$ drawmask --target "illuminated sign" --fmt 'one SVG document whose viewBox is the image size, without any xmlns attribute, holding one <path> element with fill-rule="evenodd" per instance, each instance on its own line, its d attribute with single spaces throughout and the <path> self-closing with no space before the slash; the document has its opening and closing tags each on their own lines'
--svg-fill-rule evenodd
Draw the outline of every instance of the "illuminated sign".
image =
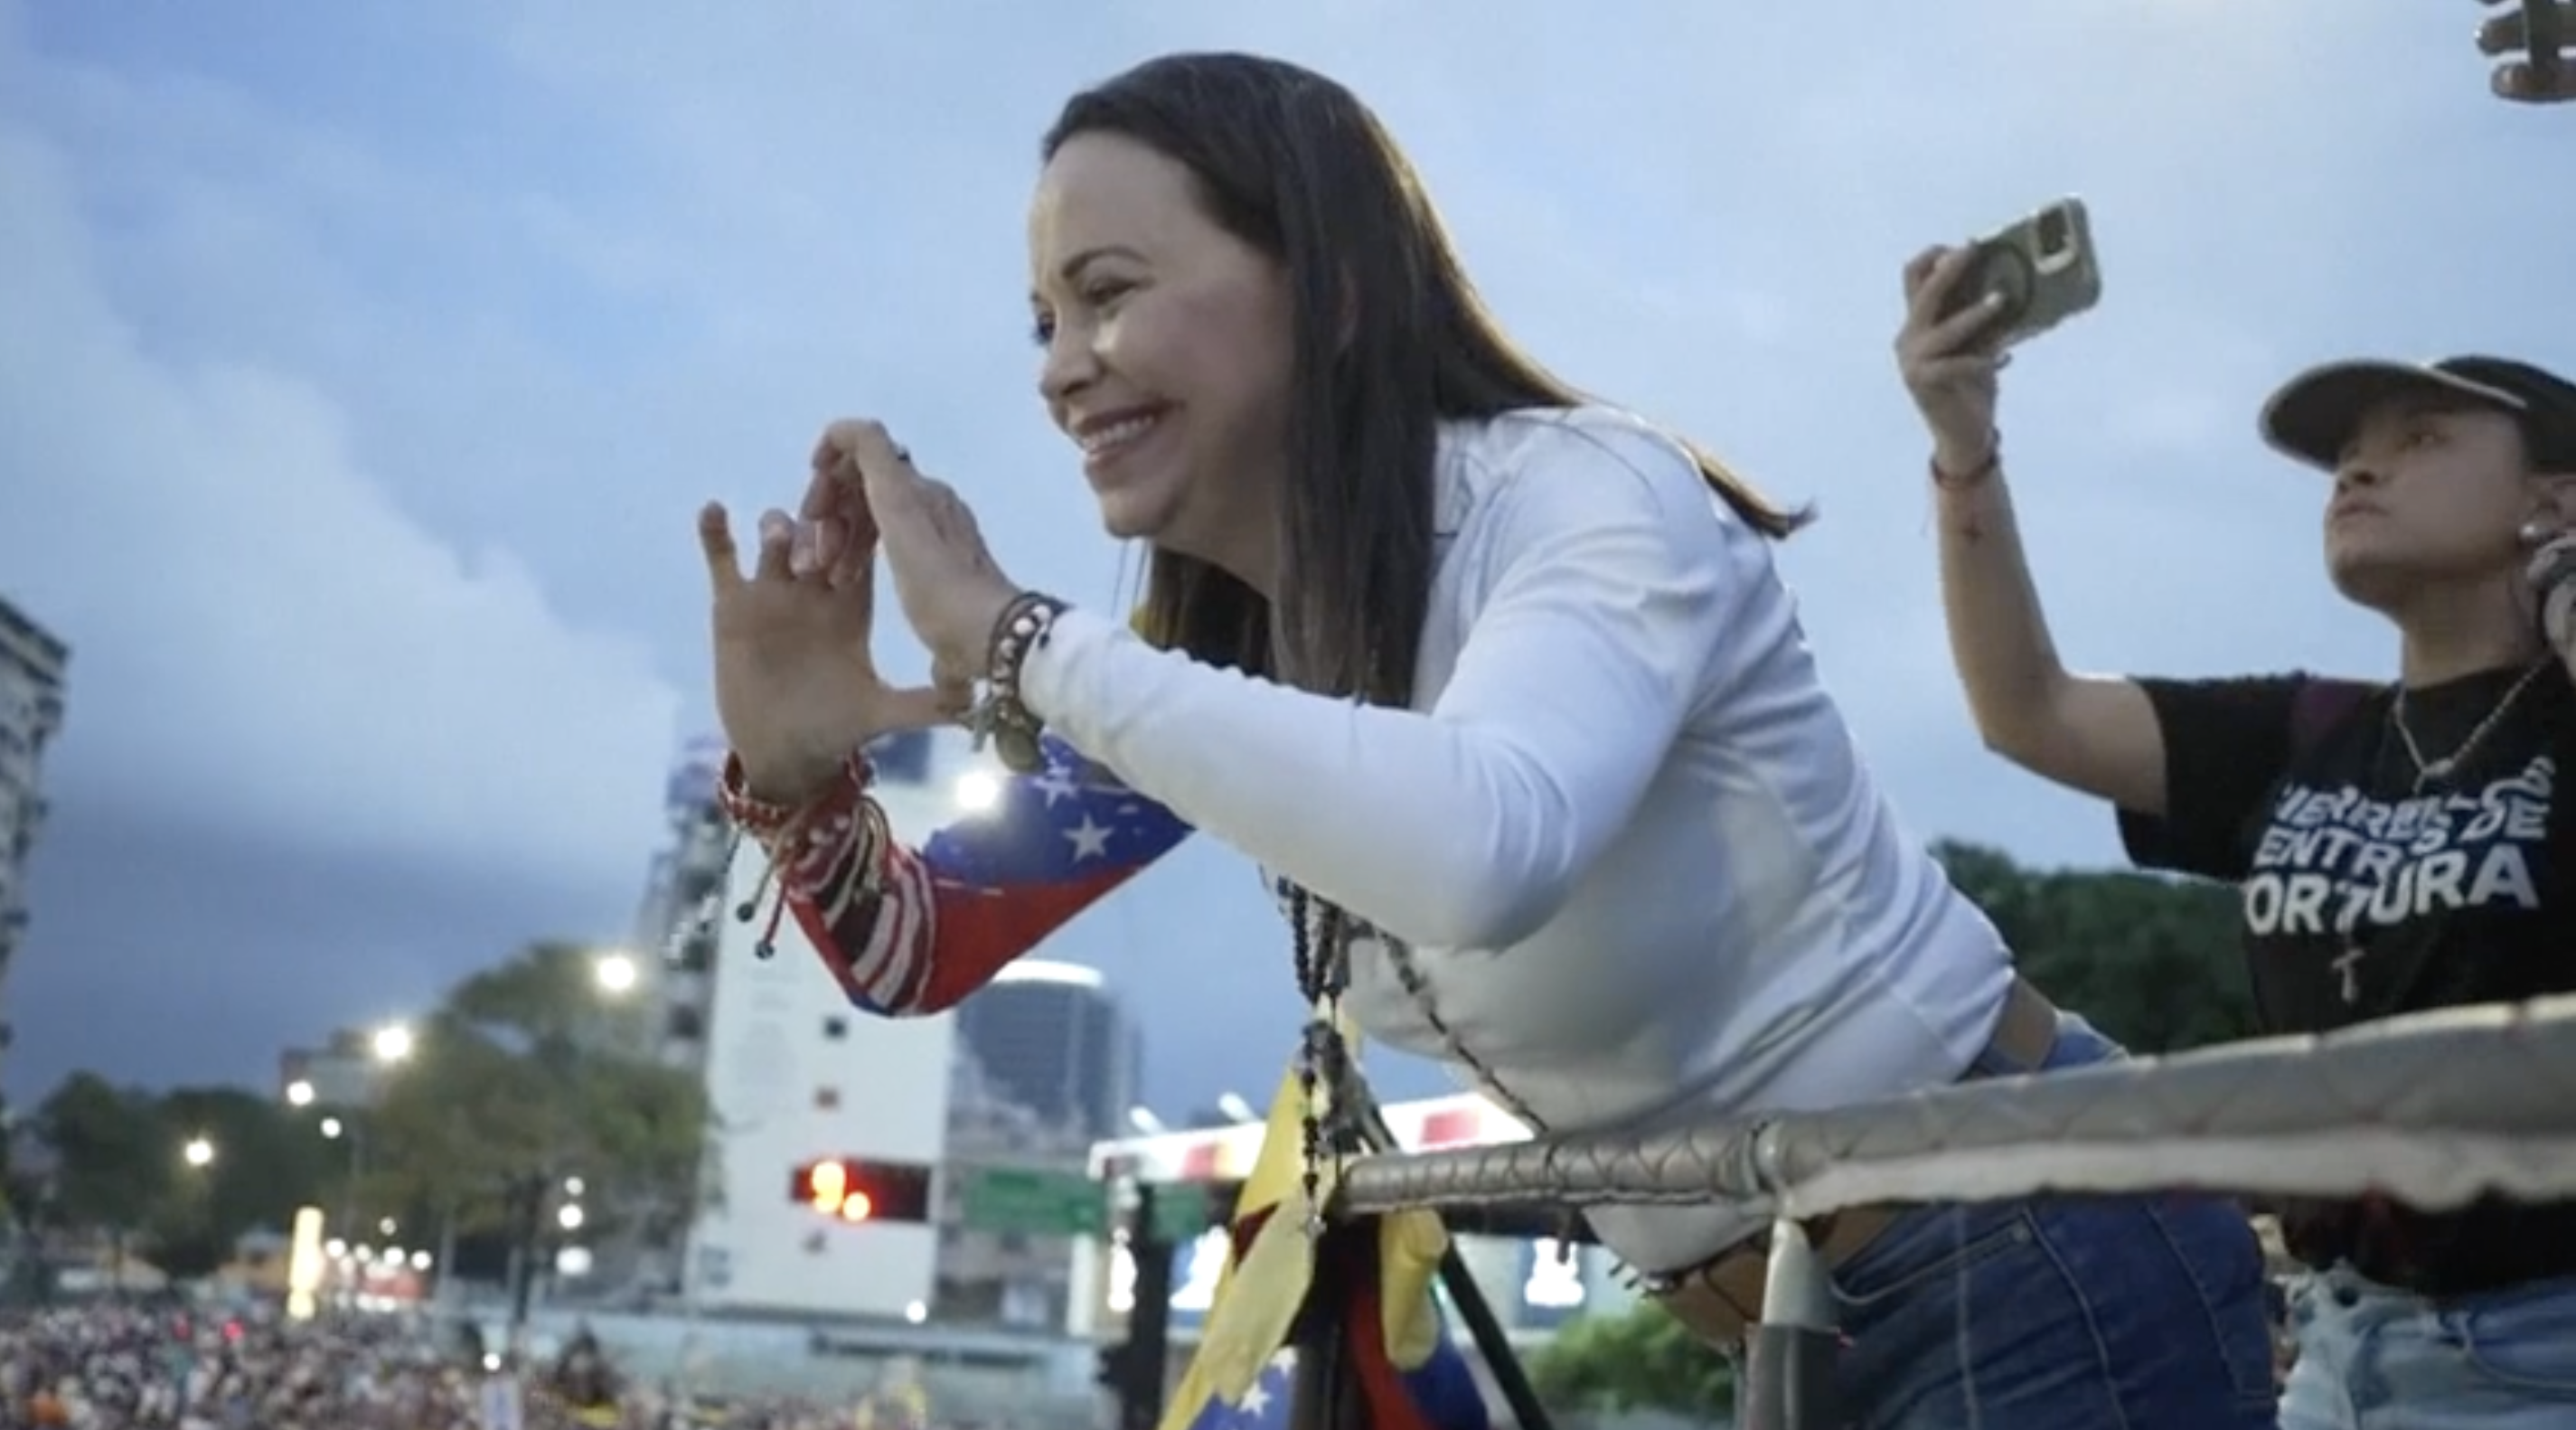
<svg viewBox="0 0 2576 1430">
<path fill-rule="evenodd" d="M 931 1169 L 925 1165 L 850 1158 L 829 1158 L 801 1164 L 793 1169 L 789 1197 L 823 1216 L 849 1223 L 881 1222 L 922 1223 L 931 1219 Z"/>
<path fill-rule="evenodd" d="M 1172 1325 L 1186 1327 L 1198 1325 L 1213 1307 L 1218 1283 L 1232 1249 L 1228 1230 L 1215 1227 L 1177 1249 L 1173 1291 L 1168 1304 Z M 1134 1256 L 1123 1238 L 1109 1248 L 1105 1289 L 1106 1309 L 1113 1315 L 1125 1317 L 1134 1311 L 1137 1274 Z"/>
<path fill-rule="evenodd" d="M 1518 1249 L 1517 1276 L 1518 1325 L 1531 1328 L 1553 1328 L 1583 1313 L 1589 1298 L 1582 1248 L 1558 1240 L 1542 1238 L 1522 1244 Z"/>
</svg>

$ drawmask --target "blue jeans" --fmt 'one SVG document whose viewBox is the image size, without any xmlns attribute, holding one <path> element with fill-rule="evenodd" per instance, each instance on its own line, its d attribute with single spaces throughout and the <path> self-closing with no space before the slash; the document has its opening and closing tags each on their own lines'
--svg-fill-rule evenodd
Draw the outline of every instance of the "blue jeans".
<svg viewBox="0 0 2576 1430">
<path fill-rule="evenodd" d="M 2273 1430 L 2275 1397 L 2262 1252 L 2248 1218 L 2237 1204 L 2205 1195 L 2160 1194 L 2043 1199 L 1910 1210 L 1835 1275 L 1848 1345 L 1841 1360 L 1845 1402 L 1869 1430 Z M 2121 1059 L 2122 1050 L 2078 1017 L 2063 1014 L 2055 1045 L 2042 1070 L 1980 1064 L 1981 1076 L 2064 1069 Z"/>
<path fill-rule="evenodd" d="M 2376 1283 L 2342 1266 L 2302 1278 L 2292 1290 L 2291 1315 L 2299 1350 L 2283 1399 L 2282 1430 L 2561 1430 L 2576 1425 L 2576 1278 L 2559 1278 L 2438 1303 Z"/>
</svg>

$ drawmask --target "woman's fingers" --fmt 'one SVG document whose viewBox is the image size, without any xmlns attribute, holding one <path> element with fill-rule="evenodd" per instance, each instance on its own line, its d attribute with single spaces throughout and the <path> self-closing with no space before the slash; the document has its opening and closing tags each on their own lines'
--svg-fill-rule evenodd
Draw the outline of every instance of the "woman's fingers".
<svg viewBox="0 0 2576 1430">
<path fill-rule="evenodd" d="M 2002 306 L 2001 295 L 1988 293 L 1975 302 L 1938 322 L 1921 336 L 1921 351 L 1929 357 L 1940 358 L 1958 354 L 1991 325 Z"/>
<path fill-rule="evenodd" d="M 773 509 L 763 513 L 759 520 L 759 552 L 755 569 L 755 580 L 783 580 L 792 578 L 792 557 L 797 523 L 784 512 Z"/>
<path fill-rule="evenodd" d="M 1917 330 L 1928 330 L 1940 321 L 1940 311 L 1975 250 L 1971 245 L 1940 250 L 1914 287 L 1908 311 L 1908 326 Z"/>
<path fill-rule="evenodd" d="M 2000 371 L 2009 362 L 2009 354 L 1964 354 L 1953 356 L 1937 357 L 1919 361 L 1912 367 L 1912 379 L 1920 388 L 1930 389 L 1979 381 Z"/>
<path fill-rule="evenodd" d="M 879 534 L 858 467 L 849 450 L 854 429 L 871 424 L 846 421 L 829 424 L 812 453 L 812 474 L 798 514 L 802 520 L 818 524 L 815 567 L 835 589 L 847 587 L 863 576 Z"/>
<path fill-rule="evenodd" d="M 966 664 L 947 656 L 934 656 L 931 671 L 932 687 L 942 710 L 948 718 L 961 719 L 971 712 L 974 704 L 976 672 Z"/>
<path fill-rule="evenodd" d="M 850 423 L 837 426 L 840 448 L 855 468 L 862 484 L 865 505 L 889 540 L 925 534 L 931 520 L 926 479 L 913 467 L 908 453 L 897 444 L 879 423 Z"/>
<path fill-rule="evenodd" d="M 949 696 L 934 685 L 908 688 L 889 688 L 881 693 L 882 704 L 877 722 L 885 731 L 934 727 L 954 723 L 959 714 L 949 708 Z"/>
<path fill-rule="evenodd" d="M 2542 70 L 2534 64 L 2519 61 L 2497 66 L 2491 77 L 2491 88 L 2498 97 L 2518 102 L 2549 103 L 2576 100 L 2576 64 L 2564 63 L 2554 71 L 2555 81 L 2544 81 Z"/>
<path fill-rule="evenodd" d="M 743 581 L 736 542 L 730 530 L 728 513 L 720 503 L 710 502 L 702 507 L 697 524 L 701 548 L 708 565 L 712 588 L 720 594 L 740 585 Z"/>
</svg>

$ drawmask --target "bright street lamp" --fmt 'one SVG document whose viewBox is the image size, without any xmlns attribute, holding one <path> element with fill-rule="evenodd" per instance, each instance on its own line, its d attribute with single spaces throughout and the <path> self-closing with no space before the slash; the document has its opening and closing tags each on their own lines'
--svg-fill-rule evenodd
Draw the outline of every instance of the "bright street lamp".
<svg viewBox="0 0 2576 1430">
<path fill-rule="evenodd" d="M 324 1117 L 319 1124 L 320 1134 L 326 1139 L 336 1140 L 343 1135 L 345 1128 L 339 1117 Z"/>
<path fill-rule="evenodd" d="M 396 1023 L 386 1025 L 375 1032 L 371 1041 L 371 1052 L 378 1063 L 399 1063 L 409 1058 L 415 1048 L 412 1031 L 405 1025 Z"/>
<path fill-rule="evenodd" d="M 952 799 L 959 810 L 970 813 L 981 813 L 992 809 L 999 803 L 1003 786 L 998 776 L 989 769 L 969 769 L 957 777 L 952 789 Z"/>
<path fill-rule="evenodd" d="M 594 979 L 599 989 L 610 996 L 620 996 L 633 990 L 639 981 L 640 971 L 634 958 L 624 953 L 608 953 L 597 957 L 594 966 Z"/>
<path fill-rule="evenodd" d="M 183 1158 L 187 1165 L 193 1168 L 205 1168 L 215 1160 L 216 1150 L 211 1141 L 202 1136 L 192 1138 L 185 1143 L 182 1150 Z"/>
<path fill-rule="evenodd" d="M 298 1108 L 308 1107 L 314 1102 L 316 1095 L 315 1088 L 309 1080 L 297 1079 L 288 1084 L 284 1091 L 285 1100 L 290 1106 Z"/>
</svg>

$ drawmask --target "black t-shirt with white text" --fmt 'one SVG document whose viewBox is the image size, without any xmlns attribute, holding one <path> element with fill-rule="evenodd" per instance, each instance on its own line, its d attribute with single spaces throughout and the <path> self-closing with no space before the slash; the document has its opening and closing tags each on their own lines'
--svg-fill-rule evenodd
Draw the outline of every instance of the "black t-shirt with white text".
<svg viewBox="0 0 2576 1430">
<path fill-rule="evenodd" d="M 2457 766 L 2421 780 L 2385 688 L 2316 691 L 2306 676 L 2209 681 L 2144 681 L 2166 745 L 2167 814 L 2161 819 L 2121 812 L 2122 837 L 2138 865 L 2232 882 L 2241 889 L 2247 959 L 2260 1016 L 2271 1033 L 2319 1033 L 2400 1013 L 2576 991 L 2576 800 L 2556 797 L 2556 774 L 2576 766 L 2576 683 L 2557 662 L 2477 674 L 2407 694 L 2404 726 L 2429 764 L 2455 757 Z M 2296 1203 L 2283 1211 L 2291 1248 L 2312 1265 L 2347 1259 L 2371 1278 L 2438 1297 L 2576 1272 L 2576 1202 L 2515 1206 L 2491 1200 L 2442 1216 L 2365 1203 Z"/>
</svg>

